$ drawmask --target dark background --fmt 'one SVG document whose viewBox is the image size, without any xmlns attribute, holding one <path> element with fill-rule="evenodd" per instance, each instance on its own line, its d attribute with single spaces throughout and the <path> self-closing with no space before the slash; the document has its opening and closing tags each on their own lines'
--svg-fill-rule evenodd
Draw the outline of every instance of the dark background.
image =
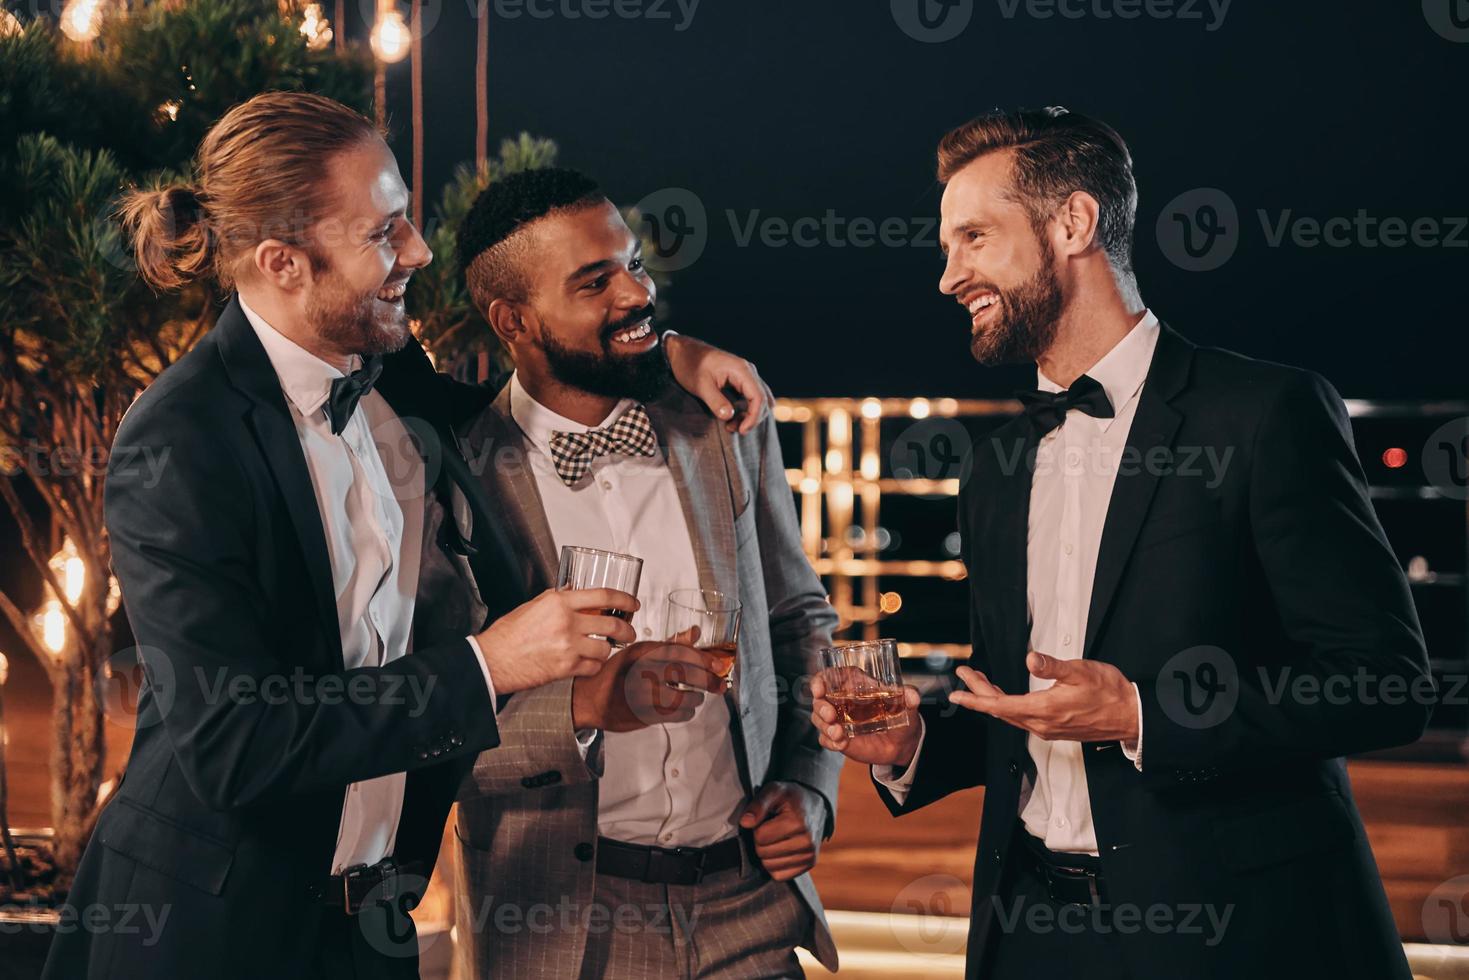
<svg viewBox="0 0 1469 980">
<path fill-rule="evenodd" d="M 1083 18 L 1036 17 L 1007 0 L 972 0 L 972 18 L 958 38 L 923 44 L 902 31 L 887 0 L 766 3 L 702 0 L 685 30 L 675 0 L 658 4 L 666 18 L 568 18 L 584 0 L 534 0 L 545 18 L 490 0 L 490 147 L 524 129 L 558 141 L 562 163 L 591 172 L 621 205 L 668 186 L 691 189 L 706 209 L 708 245 L 696 263 L 674 275 L 668 323 L 752 357 L 779 395 L 984 395 L 1009 393 L 1029 372 L 980 368 L 967 356 L 967 317 L 935 289 L 942 261 L 935 245 L 818 247 L 738 245 L 726 209 L 742 227 L 752 217 L 902 218 L 915 234 L 939 207 L 932 150 L 945 130 L 992 106 L 1063 104 L 1110 121 L 1132 145 L 1140 191 L 1135 261 L 1145 302 L 1194 341 L 1318 369 L 1349 398 L 1459 397 L 1464 391 L 1462 290 L 1469 229 L 1457 229 L 1457 247 L 1270 246 L 1261 219 L 1355 217 L 1435 218 L 1444 238 L 1469 211 L 1463 187 L 1469 117 L 1463 99 L 1469 48 L 1436 33 L 1429 18 L 1458 0 L 1308 4 L 1233 0 L 1222 20 L 1202 1 L 1178 0 L 1170 17 L 1099 18 L 1091 4 L 1114 9 L 1122 0 L 1069 0 Z M 475 23 L 467 0 L 429 0 L 425 44 L 426 187 L 432 200 L 457 164 L 473 158 Z M 1239 210 L 1234 257 L 1211 271 L 1186 271 L 1165 257 L 1155 229 L 1166 204 L 1195 187 L 1221 189 Z M 405 176 L 411 163 L 407 61 L 389 69 L 390 122 Z"/>
</svg>

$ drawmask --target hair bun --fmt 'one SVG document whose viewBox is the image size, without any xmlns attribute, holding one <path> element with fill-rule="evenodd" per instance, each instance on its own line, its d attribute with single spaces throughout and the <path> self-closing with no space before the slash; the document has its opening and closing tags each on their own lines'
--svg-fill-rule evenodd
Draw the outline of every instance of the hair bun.
<svg viewBox="0 0 1469 980">
<path fill-rule="evenodd" d="M 204 219 L 204 208 L 198 191 L 191 186 L 175 185 L 164 190 L 158 199 L 158 206 L 173 229 L 180 230 L 197 224 Z"/>
</svg>

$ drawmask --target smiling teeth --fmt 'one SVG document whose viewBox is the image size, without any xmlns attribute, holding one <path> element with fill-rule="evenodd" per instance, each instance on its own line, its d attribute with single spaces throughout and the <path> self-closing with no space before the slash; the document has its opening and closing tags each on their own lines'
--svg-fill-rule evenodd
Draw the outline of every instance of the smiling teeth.
<svg viewBox="0 0 1469 980">
<path fill-rule="evenodd" d="M 405 281 L 391 287 L 379 291 L 376 297 L 386 302 L 392 302 L 402 297 L 406 291 L 407 282 Z"/>
<path fill-rule="evenodd" d="M 627 343 L 646 337 L 652 330 L 650 323 L 646 321 L 639 326 L 619 333 L 614 335 L 613 339 L 618 342 Z"/>
<path fill-rule="evenodd" d="M 967 308 L 972 316 L 982 309 L 989 307 L 999 300 L 996 294 L 986 294 L 970 302 Z"/>
</svg>

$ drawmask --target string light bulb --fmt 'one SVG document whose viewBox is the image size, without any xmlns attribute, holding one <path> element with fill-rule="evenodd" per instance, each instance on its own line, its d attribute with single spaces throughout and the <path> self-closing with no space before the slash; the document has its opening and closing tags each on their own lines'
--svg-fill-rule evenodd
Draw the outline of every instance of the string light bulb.
<svg viewBox="0 0 1469 980">
<path fill-rule="evenodd" d="M 85 565 L 70 538 L 65 538 L 61 549 L 51 559 L 49 564 L 54 574 L 61 579 L 66 600 L 73 605 L 78 602 L 85 588 L 86 572 Z"/>
<path fill-rule="evenodd" d="M 308 49 L 314 51 L 324 50 L 332 41 L 334 36 L 330 21 L 323 16 L 322 4 L 318 3 L 309 3 L 305 5 L 300 32 L 306 39 Z"/>
<path fill-rule="evenodd" d="M 392 4 L 387 4 L 380 10 L 370 38 L 370 46 L 376 57 L 384 63 L 394 63 L 402 60 L 410 51 L 411 33 L 401 13 Z"/>
<path fill-rule="evenodd" d="M 46 649 L 55 655 L 60 655 L 66 647 L 66 619 L 58 600 L 52 599 L 45 603 L 38 617 L 42 642 Z"/>
<path fill-rule="evenodd" d="M 64 34 L 73 41 L 84 43 L 92 41 L 98 36 L 101 18 L 101 0 L 69 0 L 62 13 L 60 20 L 60 26 Z"/>
</svg>

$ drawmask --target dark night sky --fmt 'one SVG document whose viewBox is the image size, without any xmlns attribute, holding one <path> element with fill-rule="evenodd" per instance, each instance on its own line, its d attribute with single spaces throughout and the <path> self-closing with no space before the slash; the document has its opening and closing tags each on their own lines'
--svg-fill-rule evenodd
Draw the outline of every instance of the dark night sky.
<svg viewBox="0 0 1469 980">
<path fill-rule="evenodd" d="M 673 279 L 670 323 L 754 358 L 779 394 L 983 395 L 1009 392 L 1026 374 L 980 368 L 967 355 L 967 320 L 936 288 L 941 259 L 929 233 L 924 244 L 781 248 L 737 239 L 751 218 L 902 219 L 903 238 L 913 238 L 938 211 L 932 148 L 944 130 L 991 106 L 1062 104 L 1108 119 L 1131 142 L 1140 192 L 1136 261 L 1144 298 L 1191 339 L 1320 370 L 1348 397 L 1446 397 L 1464 394 L 1461 289 L 1469 250 L 1464 165 L 1469 120 L 1463 99 L 1469 44 L 1441 37 L 1418 2 L 1319 4 L 1234 0 L 1221 21 L 1205 0 L 1157 5 L 1192 17 L 1097 17 L 1129 0 L 1068 0 L 1083 18 L 1034 17 L 1054 4 L 972 0 L 972 18 L 957 39 L 927 44 L 907 36 L 886 0 L 768 3 L 702 0 L 684 30 L 676 0 L 641 2 L 669 17 L 571 19 L 556 11 L 588 0 L 532 0 L 554 17 L 533 19 L 518 0 L 491 2 L 491 145 L 524 129 L 559 141 L 563 163 L 591 172 L 621 205 L 670 186 L 692 190 L 706 212 L 703 255 Z M 474 25 L 466 0 L 445 0 L 424 43 L 429 196 L 474 149 Z M 1237 241 L 1233 257 L 1209 271 L 1187 271 L 1168 259 L 1156 229 L 1169 201 L 1195 188 L 1219 188 L 1238 211 L 1216 248 Z M 1456 246 L 1368 247 L 1353 233 L 1346 247 L 1270 242 L 1281 220 L 1355 218 L 1361 210 L 1371 219 L 1425 219 Z M 406 175 L 409 161 L 407 63 L 390 75 L 396 142 Z"/>
</svg>

